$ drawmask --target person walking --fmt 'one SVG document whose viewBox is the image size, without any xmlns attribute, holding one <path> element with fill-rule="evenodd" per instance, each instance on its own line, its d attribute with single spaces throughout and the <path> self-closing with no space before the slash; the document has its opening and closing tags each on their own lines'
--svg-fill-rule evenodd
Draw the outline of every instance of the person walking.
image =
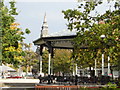
<svg viewBox="0 0 120 90">
<path fill-rule="evenodd" d="M 41 75 L 37 78 L 39 79 L 39 83 L 42 83 L 42 76 Z"/>
</svg>

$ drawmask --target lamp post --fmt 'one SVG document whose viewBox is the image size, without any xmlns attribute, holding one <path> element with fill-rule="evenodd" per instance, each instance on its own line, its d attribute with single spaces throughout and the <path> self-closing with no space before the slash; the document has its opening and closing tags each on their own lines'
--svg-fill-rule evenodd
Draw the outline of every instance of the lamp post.
<svg viewBox="0 0 120 90">
<path fill-rule="evenodd" d="M 95 58 L 95 76 L 97 76 L 97 63 Z"/>
<path fill-rule="evenodd" d="M 107 75 L 110 76 L 111 75 L 110 64 L 110 52 L 108 52 L 108 66 Z M 109 41 L 107 45 L 107 48 L 110 49 L 111 43 L 111 39 L 109 39 Z"/>
<path fill-rule="evenodd" d="M 75 81 L 75 85 L 77 85 L 78 79 L 78 77 L 77 72 L 78 68 L 76 63 L 76 70 Z"/>
<path fill-rule="evenodd" d="M 110 56 L 108 56 L 108 75 L 109 77 L 111 73 L 110 68 Z"/>
<path fill-rule="evenodd" d="M 102 75 L 104 75 L 104 49 L 102 47 Z M 105 35 L 102 35 L 100 36 L 102 40 L 102 44 L 104 45 L 104 41 L 103 40 L 105 37 Z"/>
</svg>

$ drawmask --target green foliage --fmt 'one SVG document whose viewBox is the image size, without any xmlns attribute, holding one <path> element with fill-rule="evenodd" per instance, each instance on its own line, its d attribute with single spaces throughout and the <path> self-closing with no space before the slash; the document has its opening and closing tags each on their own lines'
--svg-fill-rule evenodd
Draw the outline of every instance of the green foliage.
<svg viewBox="0 0 120 90">
<path fill-rule="evenodd" d="M 102 88 L 108 88 L 106 89 L 111 88 L 113 88 L 111 89 L 116 88 L 117 88 L 117 85 L 109 82 L 105 87 Z"/>
<path fill-rule="evenodd" d="M 74 55 L 77 60 L 76 62 L 84 67 L 88 67 L 90 65 L 94 66 L 94 60 L 97 59 L 98 63 L 99 63 L 101 59 L 100 57 L 104 50 L 105 55 L 108 56 L 108 54 L 111 58 L 110 62 L 111 62 L 112 65 L 117 65 L 116 61 L 117 62 L 119 61 L 120 49 L 120 2 L 116 0 L 113 8 L 115 9 L 113 10 L 108 10 L 103 14 L 98 14 L 96 10 L 97 6 L 103 4 L 101 3 L 103 2 L 95 0 L 97 1 L 93 1 L 87 2 L 84 4 L 81 3 L 78 7 L 77 9 L 69 9 L 65 11 L 61 11 L 64 13 L 64 18 L 68 20 L 68 24 L 67 25 L 69 30 L 77 30 L 77 36 L 74 40 L 75 44 L 74 45 Z M 99 36 L 103 35 L 107 36 L 103 39 Z M 94 13 L 92 12 L 96 12 L 94 16 L 90 13 Z"/>
<path fill-rule="evenodd" d="M 15 2 L 13 2 L 13 1 L 8 4 L 10 4 L 10 8 L 9 8 L 5 6 L 3 1 L 1 1 L 0 4 L 0 15 L 1 13 L 0 18 L 0 41 L 1 39 L 0 43 L 2 43 L 2 45 L 0 46 L 2 61 L 2 63 L 7 64 L 5 63 L 14 64 L 14 66 L 18 66 L 19 62 L 24 58 L 22 58 L 24 50 L 23 52 L 22 47 L 22 42 L 24 38 L 25 40 L 25 37 L 23 35 L 26 33 L 30 33 L 31 32 L 27 29 L 25 33 L 21 30 L 21 28 L 18 28 L 19 23 L 16 23 L 15 20 L 14 16 L 19 14 L 16 11 Z"/>
<path fill-rule="evenodd" d="M 54 70 L 53 69 L 54 73 L 62 72 L 63 73 L 69 73 L 72 71 L 70 71 L 72 63 L 71 56 L 72 58 L 72 52 L 69 50 L 63 50 L 65 49 L 61 50 L 57 49 L 59 50 L 55 50 L 54 62 L 53 66 Z"/>
<path fill-rule="evenodd" d="M 22 70 L 27 71 L 27 68 L 30 68 L 30 66 L 34 66 L 35 65 L 39 62 L 38 57 L 38 56 L 35 52 L 31 50 L 31 44 L 27 45 L 29 44 L 23 43 L 24 48 L 25 48 L 23 52 L 22 51 L 23 58 L 20 62 L 19 60 L 20 65 L 25 69 Z M 29 71 L 29 70 L 28 69 L 28 71 Z"/>
<path fill-rule="evenodd" d="M 15 8 L 15 3 L 16 2 L 12 1 L 8 3 L 10 3 L 10 9 L 9 13 L 12 15 L 18 15 L 17 11 L 16 13 L 17 8 Z"/>
<path fill-rule="evenodd" d="M 31 33 L 29 29 L 28 28 L 24 31 L 28 34 Z"/>
<path fill-rule="evenodd" d="M 58 49 L 60 50 L 55 49 L 54 51 L 55 55 L 54 56 L 51 60 L 51 70 L 52 68 L 54 72 L 52 73 L 57 73 L 60 72 L 65 73 L 69 73 L 72 71 L 70 71 L 72 64 L 71 58 L 72 54 L 73 53 L 69 50 L 66 50 L 62 49 L 64 50 Z M 48 73 L 48 52 L 46 49 L 43 53 L 42 58 L 42 62 L 43 66 L 42 64 L 43 68 L 42 66 L 43 69 L 43 72 L 46 73 Z"/>
<path fill-rule="evenodd" d="M 48 73 L 48 51 L 46 49 L 44 52 L 43 50 L 42 61 L 43 59 L 42 65 L 43 63 L 42 67 L 43 65 L 42 69 L 43 67 L 43 72 L 46 73 Z"/>
</svg>

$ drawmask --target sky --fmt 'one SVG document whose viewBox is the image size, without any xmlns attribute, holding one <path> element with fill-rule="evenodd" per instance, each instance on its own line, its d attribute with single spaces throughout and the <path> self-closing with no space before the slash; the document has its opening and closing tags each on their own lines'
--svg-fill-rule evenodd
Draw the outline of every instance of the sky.
<svg viewBox="0 0 120 90">
<path fill-rule="evenodd" d="M 13 1 L 22 2 L 76 2 L 76 0 L 15 0 Z M 4 0 L 7 1 L 12 1 L 10 0 Z M 82 1 L 83 1 L 84 0 L 82 0 Z"/>
<path fill-rule="evenodd" d="M 75 2 L 70 2 L 70 0 L 65 2 L 62 1 L 62 0 L 59 2 L 57 2 L 50 0 L 52 2 L 47 2 L 46 0 L 43 2 L 42 0 L 38 1 L 36 0 L 32 1 L 34 0 L 28 0 L 30 1 L 26 0 L 22 1 L 23 0 L 17 0 L 16 3 L 17 12 L 19 13 L 16 17 L 15 15 L 16 22 L 17 22 L 21 25 L 19 26 L 23 31 L 27 28 L 32 31 L 31 32 L 29 35 L 24 35 L 26 39 L 25 38 L 24 42 L 30 44 L 28 43 L 33 43 L 33 41 L 39 38 L 40 36 L 41 28 L 42 26 L 45 13 L 46 13 L 47 20 L 49 32 L 48 30 L 49 35 L 50 34 L 61 31 L 65 29 L 67 29 L 66 23 L 68 22 L 64 19 L 64 16 L 62 12 L 62 10 L 66 10 L 70 8 L 76 7 L 77 3 Z M 34 43 L 32 49 L 35 51 L 36 47 L 35 45 L 34 47 Z"/>
<path fill-rule="evenodd" d="M 26 40 L 25 38 L 24 42 L 28 44 L 31 43 L 33 44 L 32 46 L 32 50 L 35 51 L 36 47 L 37 46 L 34 46 L 33 41 L 39 38 L 40 38 L 41 27 L 42 27 L 44 16 L 46 12 L 48 26 L 49 32 L 48 30 L 49 34 L 50 34 L 61 31 L 65 29 L 67 29 L 66 23 L 68 22 L 64 19 L 64 16 L 62 12 L 62 10 L 73 9 L 73 8 L 77 8 L 77 5 L 80 5 L 74 0 L 16 0 L 16 4 L 17 12 L 19 13 L 16 17 L 15 15 L 16 23 L 17 21 L 20 25 L 19 27 L 23 29 L 21 30 L 25 30 L 27 28 L 31 30 L 31 33 L 29 35 L 25 35 Z M 102 7 L 98 8 L 98 12 L 101 12 L 102 13 L 104 9 L 103 8 L 105 8 L 109 5 L 105 4 L 107 5 L 103 5 Z M 9 0 L 7 0 L 7 5 L 8 3 L 8 1 L 11 1 Z"/>
</svg>

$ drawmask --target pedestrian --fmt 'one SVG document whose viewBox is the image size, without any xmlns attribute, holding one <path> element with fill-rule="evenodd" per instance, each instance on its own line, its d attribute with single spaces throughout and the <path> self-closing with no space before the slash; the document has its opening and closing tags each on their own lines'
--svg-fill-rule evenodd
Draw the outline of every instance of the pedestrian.
<svg viewBox="0 0 120 90">
<path fill-rule="evenodd" d="M 39 83 L 42 83 L 42 76 L 41 75 L 37 78 L 39 79 Z"/>
</svg>

